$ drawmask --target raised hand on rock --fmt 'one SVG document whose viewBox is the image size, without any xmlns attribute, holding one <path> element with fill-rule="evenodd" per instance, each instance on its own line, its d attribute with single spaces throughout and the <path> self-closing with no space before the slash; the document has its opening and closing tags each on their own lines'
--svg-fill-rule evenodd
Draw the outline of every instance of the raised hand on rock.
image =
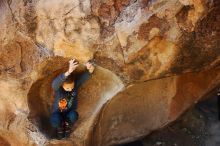
<svg viewBox="0 0 220 146">
<path fill-rule="evenodd" d="M 79 64 L 76 60 L 77 59 L 71 59 L 69 62 L 69 68 L 67 72 L 66 71 L 65 76 L 67 76 L 71 74 L 77 67 Z"/>
</svg>

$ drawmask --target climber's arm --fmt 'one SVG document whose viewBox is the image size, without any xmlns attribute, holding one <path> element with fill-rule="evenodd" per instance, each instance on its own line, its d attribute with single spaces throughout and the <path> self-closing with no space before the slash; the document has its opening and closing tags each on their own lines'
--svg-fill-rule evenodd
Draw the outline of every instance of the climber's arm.
<svg viewBox="0 0 220 146">
<path fill-rule="evenodd" d="M 57 91 L 62 85 L 66 78 L 75 70 L 78 65 L 78 63 L 75 59 L 71 59 L 69 62 L 69 68 L 67 72 L 66 70 L 66 72 L 59 75 L 53 80 L 52 85 L 53 90 Z"/>
<path fill-rule="evenodd" d="M 87 69 L 87 71 L 86 71 L 80 76 L 78 80 L 76 80 L 76 89 L 77 89 L 87 80 L 88 80 L 91 75 L 94 71 L 95 68 L 93 64 L 89 62 L 88 61 L 85 65 Z"/>
<path fill-rule="evenodd" d="M 53 80 L 52 85 L 53 90 L 56 91 L 60 88 L 67 77 L 65 74 L 66 73 L 63 73 L 59 75 Z"/>
<path fill-rule="evenodd" d="M 91 74 L 87 71 L 86 71 L 79 77 L 80 78 L 76 80 L 76 89 L 78 89 L 85 81 L 89 79 L 90 75 Z"/>
</svg>

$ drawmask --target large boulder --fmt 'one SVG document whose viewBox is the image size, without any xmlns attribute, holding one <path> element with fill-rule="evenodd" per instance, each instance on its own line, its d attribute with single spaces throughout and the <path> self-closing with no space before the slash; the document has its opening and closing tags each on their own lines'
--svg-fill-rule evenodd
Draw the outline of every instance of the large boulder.
<svg viewBox="0 0 220 146">
<path fill-rule="evenodd" d="M 191 106 L 214 91 L 219 86 L 220 78 L 219 70 L 220 60 L 220 2 L 216 0 L 211 1 L 205 0 L 107 0 L 64 0 L 1 0 L 0 5 L 0 86 L 0 112 L 1 116 L 0 123 L 0 144 L 16 146 L 31 145 L 56 145 L 85 146 L 94 145 L 101 146 L 118 144 L 128 142 L 145 136 L 152 131 L 162 127 L 177 119 L 181 114 Z M 76 71 L 80 72 L 86 70 L 82 64 L 92 58 L 96 65 L 96 70 L 89 80 L 79 89 L 79 104 L 78 111 L 80 116 L 74 127 L 70 138 L 66 140 L 52 140 L 49 119 L 53 99 L 51 85 L 52 80 L 59 74 L 65 72 L 68 67 L 69 58 L 77 58 L 81 65 Z"/>
</svg>

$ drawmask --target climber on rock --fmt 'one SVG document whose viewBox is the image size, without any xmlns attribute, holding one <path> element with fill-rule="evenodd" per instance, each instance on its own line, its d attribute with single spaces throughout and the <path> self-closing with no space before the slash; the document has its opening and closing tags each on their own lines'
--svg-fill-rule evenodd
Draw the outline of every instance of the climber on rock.
<svg viewBox="0 0 220 146">
<path fill-rule="evenodd" d="M 71 73 L 76 69 L 79 64 L 75 59 L 71 59 L 69 62 L 69 70 L 64 73 L 62 73 L 55 78 L 52 83 L 52 87 L 55 93 L 55 97 L 52 109 L 52 113 L 50 119 L 51 124 L 54 129 L 56 130 L 57 138 L 60 139 L 69 137 L 69 136 L 71 132 L 71 128 L 78 118 L 77 107 L 77 95 L 78 89 L 89 77 L 93 72 L 95 67 L 94 66 L 90 61 L 84 64 L 86 67 L 88 69 L 77 78 L 74 79 L 70 77 Z"/>
</svg>

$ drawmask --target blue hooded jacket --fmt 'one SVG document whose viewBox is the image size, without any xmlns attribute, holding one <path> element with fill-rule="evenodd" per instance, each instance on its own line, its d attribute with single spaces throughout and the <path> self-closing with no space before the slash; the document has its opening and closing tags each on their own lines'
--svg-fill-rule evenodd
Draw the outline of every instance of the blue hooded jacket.
<svg viewBox="0 0 220 146">
<path fill-rule="evenodd" d="M 64 90 L 62 86 L 67 77 L 65 77 L 64 73 L 63 73 L 59 75 L 54 79 L 52 83 L 52 87 L 55 92 L 55 99 L 53 104 L 52 113 L 59 112 L 60 112 L 59 109 L 58 103 L 59 105 L 59 100 L 64 97 L 68 97 L 67 96 L 71 97 L 67 104 L 67 110 L 70 110 L 72 107 L 75 111 L 77 108 L 77 93 L 79 88 L 82 84 L 83 83 L 90 77 L 90 74 L 88 70 L 82 74 L 75 82 L 75 86 L 73 90 L 69 92 Z"/>
</svg>

